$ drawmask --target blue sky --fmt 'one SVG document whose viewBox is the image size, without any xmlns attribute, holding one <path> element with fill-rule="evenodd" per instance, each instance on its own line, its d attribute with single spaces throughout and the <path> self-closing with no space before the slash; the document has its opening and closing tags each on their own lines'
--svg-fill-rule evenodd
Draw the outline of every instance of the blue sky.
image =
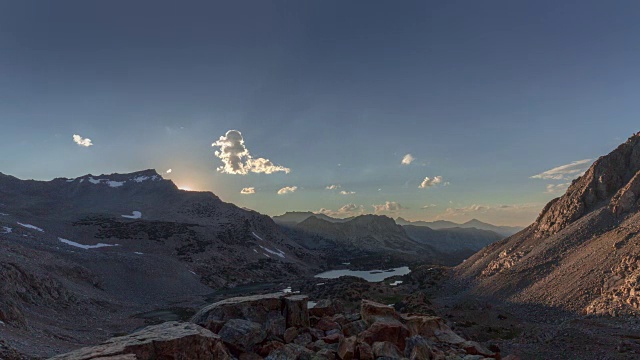
<svg viewBox="0 0 640 360">
<path fill-rule="evenodd" d="M 225 200 L 272 215 L 289 210 L 310 210 L 345 216 L 361 212 L 375 212 L 412 219 L 464 221 L 474 217 L 495 223 L 527 225 L 547 201 L 556 196 L 588 161 L 554 175 L 531 177 L 562 165 L 602 156 L 638 130 L 640 83 L 640 4 L 636 1 L 225 1 L 166 2 L 162 1 L 0 1 L 0 172 L 24 178 L 47 179 L 155 168 L 183 187 L 212 191 Z M 265 158 L 291 172 L 231 174 L 216 171 L 223 163 L 211 145 L 230 130 L 238 130 L 253 158 Z M 92 139 L 92 146 L 77 145 L 71 137 L 75 134 Z M 442 177 L 439 184 L 418 188 L 425 178 Z M 416 158 L 410 165 L 400 164 L 406 153 Z M 296 191 L 278 196 L 279 189 L 296 186 Z M 256 194 L 241 194 L 241 189 L 252 187 Z M 341 189 L 325 189 L 338 183 Z"/>
</svg>

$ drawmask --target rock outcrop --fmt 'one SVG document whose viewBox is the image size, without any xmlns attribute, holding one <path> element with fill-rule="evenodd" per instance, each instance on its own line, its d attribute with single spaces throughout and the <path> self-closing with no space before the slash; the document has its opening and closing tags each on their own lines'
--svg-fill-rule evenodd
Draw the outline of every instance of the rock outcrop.
<svg viewBox="0 0 640 360">
<path fill-rule="evenodd" d="M 108 359 L 131 360 L 181 359 L 200 360 L 231 360 L 232 357 L 219 336 L 206 329 L 191 323 L 167 322 L 162 324 L 147 327 L 130 335 L 113 338 L 98 346 L 83 348 L 67 354 L 56 356 L 50 360 L 104 360 Z"/>
<path fill-rule="evenodd" d="M 485 248 L 457 267 L 455 271 L 458 278 L 471 280 L 472 293 L 484 296 L 495 296 L 515 302 L 541 304 L 581 313 L 617 315 L 622 314 L 640 314 L 640 294 L 635 290 L 639 272 L 635 263 L 640 257 L 640 178 L 640 132 L 607 155 L 600 158 L 580 177 L 573 181 L 564 195 L 548 203 L 534 223 L 519 233 Z"/>
<path fill-rule="evenodd" d="M 52 360 L 145 359 L 265 359 L 269 360 L 338 359 L 342 360 L 361 359 L 462 360 L 473 354 L 474 359 L 492 358 L 499 359 L 501 355 L 488 350 L 480 344 L 465 340 L 449 328 L 442 318 L 426 315 L 397 313 L 392 307 L 363 299 L 359 313 L 338 313 L 336 309 L 342 309 L 341 304 L 330 300 L 322 301 L 323 307 L 309 315 L 306 305 L 307 296 L 279 293 L 227 299 L 204 308 L 191 319 L 198 324 L 171 322 L 149 327 L 128 336 L 114 338 L 98 346 L 86 348 L 53 358 Z M 273 318 L 284 318 L 286 330 L 279 326 L 277 331 L 273 331 Z"/>
</svg>

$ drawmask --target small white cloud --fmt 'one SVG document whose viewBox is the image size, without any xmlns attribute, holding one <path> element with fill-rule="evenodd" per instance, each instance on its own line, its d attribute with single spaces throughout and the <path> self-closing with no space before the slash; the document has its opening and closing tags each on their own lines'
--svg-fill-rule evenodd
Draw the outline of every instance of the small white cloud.
<svg viewBox="0 0 640 360">
<path fill-rule="evenodd" d="M 254 187 L 245 187 L 247 188 L 243 188 L 240 193 L 243 194 L 247 195 L 251 194 L 255 194 L 256 192 Z"/>
<path fill-rule="evenodd" d="M 290 169 L 283 166 L 276 165 L 268 159 L 262 158 L 253 158 L 245 145 L 241 132 L 236 130 L 229 130 L 225 135 L 220 137 L 217 141 L 212 144 L 213 147 L 219 147 L 219 151 L 215 151 L 215 155 L 223 162 L 223 166 L 218 167 L 218 171 L 222 173 L 244 175 L 248 174 L 249 172 L 271 174 L 277 172 L 282 172 L 289 173 Z"/>
<path fill-rule="evenodd" d="M 88 138 L 83 138 L 82 136 L 75 134 L 73 136 L 73 141 L 77 144 L 81 146 L 88 147 L 93 146 L 92 140 Z"/>
<path fill-rule="evenodd" d="M 331 190 L 335 190 L 341 188 L 341 185 L 337 184 L 334 184 L 326 186 L 326 189 Z"/>
<path fill-rule="evenodd" d="M 436 176 L 432 178 L 428 177 L 425 177 L 425 178 L 419 186 L 419 188 L 426 188 L 438 185 L 439 184 L 443 183 L 443 179 L 442 176 Z M 450 183 L 446 182 L 442 185 L 446 186 Z"/>
<path fill-rule="evenodd" d="M 430 204 L 420 207 L 423 209 L 427 209 L 432 208 L 438 206 L 435 204 Z"/>
<path fill-rule="evenodd" d="M 299 188 L 296 186 L 288 186 L 280 189 L 277 193 L 278 195 L 282 195 L 295 192 Z"/>
<path fill-rule="evenodd" d="M 169 169 L 165 172 L 168 174 L 172 173 L 172 169 Z"/>
<path fill-rule="evenodd" d="M 396 212 L 405 209 L 407 209 L 397 202 L 394 202 L 386 201 L 385 204 L 375 205 L 371 205 L 374 207 L 374 211 L 377 215 L 377 213 L 392 212 Z"/>
<path fill-rule="evenodd" d="M 351 191 L 346 191 L 342 190 L 344 191 L 340 191 L 340 194 L 343 195 L 352 195 L 356 193 L 357 192 Z"/>
<path fill-rule="evenodd" d="M 408 165 L 412 163 L 412 162 L 416 159 L 409 153 L 405 155 L 404 156 L 401 162 L 402 165 Z"/>
<path fill-rule="evenodd" d="M 347 204 L 343 206 L 337 210 L 333 210 L 322 208 L 316 213 L 324 214 L 333 217 L 347 217 L 359 215 L 364 212 L 364 206 L 360 205 L 352 204 Z"/>
<path fill-rule="evenodd" d="M 574 161 L 568 164 L 562 165 L 554 168 L 532 176 L 530 177 L 534 179 L 559 180 L 571 180 L 580 176 L 587 170 L 591 163 L 593 159 L 584 159 L 582 160 Z"/>
</svg>

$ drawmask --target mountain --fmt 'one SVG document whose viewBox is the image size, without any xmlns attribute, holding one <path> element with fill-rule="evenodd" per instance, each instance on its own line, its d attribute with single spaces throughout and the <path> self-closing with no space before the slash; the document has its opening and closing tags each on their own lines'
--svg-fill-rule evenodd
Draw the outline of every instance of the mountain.
<svg viewBox="0 0 640 360">
<path fill-rule="evenodd" d="M 146 320 L 135 315 L 142 312 L 186 306 L 204 301 L 204 296 L 222 288 L 252 283 L 282 281 L 311 275 L 318 271 L 318 256 L 290 240 L 270 217 L 226 203 L 210 192 L 182 191 L 152 169 L 128 174 L 88 175 L 72 179 L 60 178 L 49 181 L 22 180 L 0 173 L 0 326 L 3 330 L 3 338 L 24 347 L 19 351 L 40 356 L 49 356 L 53 350 L 64 350 L 65 346 L 76 347 L 91 338 L 106 338 L 124 330 L 129 331 L 144 324 Z M 46 334 L 57 334 L 55 339 Z"/>
<path fill-rule="evenodd" d="M 311 217 L 315 217 L 326 221 L 333 222 L 345 222 L 354 218 L 352 217 L 343 219 L 335 218 L 319 213 L 318 214 L 311 212 L 286 212 L 285 214 L 277 216 L 273 216 L 272 218 L 277 224 L 287 226 L 294 226 L 298 224 Z"/>
<path fill-rule="evenodd" d="M 532 225 L 512 236 L 493 244 L 482 250 L 455 269 L 456 277 L 472 282 L 472 293 L 486 296 L 495 296 L 512 302 L 541 304 L 581 313 L 618 315 L 640 313 L 640 288 L 638 282 L 640 273 L 640 132 L 607 155 L 597 159 L 585 174 L 573 181 L 564 195 L 549 202 Z"/>
<path fill-rule="evenodd" d="M 441 255 L 431 246 L 419 243 L 409 237 L 403 228 L 395 223 L 393 219 L 385 216 L 371 215 L 362 215 L 344 222 L 331 222 L 314 216 L 310 217 L 293 227 L 286 228 L 287 233 L 291 239 L 307 249 L 321 251 L 329 259 L 339 259 L 338 262 L 359 260 L 367 258 L 394 259 L 399 263 L 406 265 L 412 262 L 446 262 L 451 260 Z"/>
<path fill-rule="evenodd" d="M 461 224 L 444 220 L 439 220 L 431 222 L 423 221 L 408 221 L 400 217 L 395 220 L 400 225 L 425 226 L 435 230 L 454 228 L 473 228 L 495 232 L 505 237 L 511 236 L 523 229 L 521 227 L 503 226 L 497 226 L 474 219 Z"/>
<path fill-rule="evenodd" d="M 465 258 L 470 256 L 484 247 L 502 239 L 502 236 L 492 231 L 482 230 L 475 228 L 448 228 L 436 230 L 423 226 L 405 225 L 403 227 L 407 234 L 414 240 L 420 243 L 428 245 L 434 248 L 438 251 L 444 254 L 456 254 Z"/>
</svg>

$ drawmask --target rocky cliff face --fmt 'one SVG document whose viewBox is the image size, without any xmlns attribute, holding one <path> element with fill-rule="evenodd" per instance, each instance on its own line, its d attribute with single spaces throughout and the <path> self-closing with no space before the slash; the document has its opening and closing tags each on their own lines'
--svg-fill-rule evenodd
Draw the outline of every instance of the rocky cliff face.
<svg viewBox="0 0 640 360">
<path fill-rule="evenodd" d="M 637 270 L 633 264 L 640 258 L 640 214 L 639 210 L 640 186 L 640 132 L 609 154 L 598 159 L 584 175 L 574 181 L 563 196 L 553 200 L 544 208 L 536 221 L 518 234 L 487 247 L 456 268 L 456 274 L 463 279 L 473 280 L 473 290 L 479 294 L 497 296 L 518 302 L 532 302 L 587 313 L 604 313 L 611 314 L 638 313 L 640 307 L 635 285 Z"/>
</svg>

